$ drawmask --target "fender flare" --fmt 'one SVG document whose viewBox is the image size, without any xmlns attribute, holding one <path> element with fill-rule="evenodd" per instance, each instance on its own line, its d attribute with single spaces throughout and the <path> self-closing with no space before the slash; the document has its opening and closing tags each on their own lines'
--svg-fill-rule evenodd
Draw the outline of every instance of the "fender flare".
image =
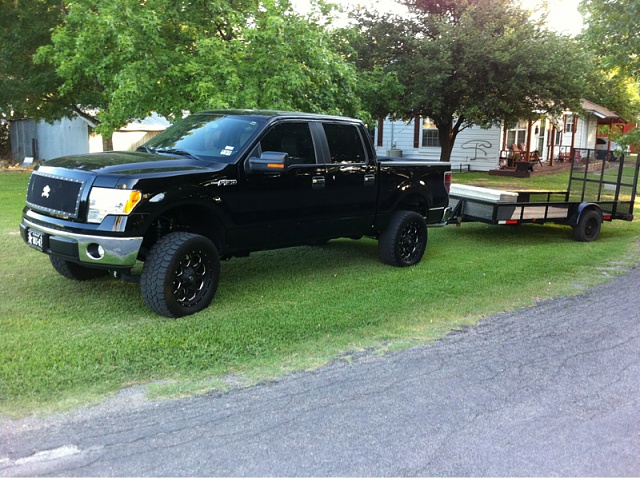
<svg viewBox="0 0 640 478">
<path fill-rule="evenodd" d="M 577 225 L 583 213 L 588 210 L 594 210 L 600 215 L 601 223 L 603 215 L 601 208 L 597 203 L 589 202 L 581 202 L 575 209 L 571 214 L 568 219 L 567 224 L 573 227 Z"/>
</svg>

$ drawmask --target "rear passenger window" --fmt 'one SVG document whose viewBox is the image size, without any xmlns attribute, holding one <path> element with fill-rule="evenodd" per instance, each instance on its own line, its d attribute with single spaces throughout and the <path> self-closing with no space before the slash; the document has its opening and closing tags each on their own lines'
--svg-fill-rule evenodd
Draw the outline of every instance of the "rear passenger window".
<svg viewBox="0 0 640 478">
<path fill-rule="evenodd" d="M 365 163 L 366 159 L 365 153 L 361 138 L 356 126 L 345 124 L 334 124 L 328 123 L 323 125 L 328 142 L 330 153 L 331 163 L 338 164 Z"/>
<path fill-rule="evenodd" d="M 312 137 L 307 123 L 282 123 L 272 128 L 260 142 L 262 152 L 268 151 L 277 152 L 283 152 L 288 154 L 290 159 L 290 164 L 315 164 L 316 162 Z"/>
</svg>

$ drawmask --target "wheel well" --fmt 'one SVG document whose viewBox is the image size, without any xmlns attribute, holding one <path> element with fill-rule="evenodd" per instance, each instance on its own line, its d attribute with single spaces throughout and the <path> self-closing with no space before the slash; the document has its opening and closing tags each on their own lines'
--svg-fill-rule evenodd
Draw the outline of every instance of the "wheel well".
<svg viewBox="0 0 640 478">
<path fill-rule="evenodd" d="M 209 238 L 216 246 L 220 253 L 225 244 L 224 229 L 221 219 L 209 208 L 202 206 L 189 204 L 179 206 L 164 212 L 153 220 L 144 237 L 141 250 L 144 259 L 148 250 L 162 237 L 170 233 L 179 231 L 195 233 Z"/>
<path fill-rule="evenodd" d="M 414 195 L 403 198 L 396 208 L 396 210 L 409 210 L 414 211 L 420 214 L 426 218 L 428 214 L 428 206 L 427 202 L 425 198 L 417 195 Z"/>
</svg>

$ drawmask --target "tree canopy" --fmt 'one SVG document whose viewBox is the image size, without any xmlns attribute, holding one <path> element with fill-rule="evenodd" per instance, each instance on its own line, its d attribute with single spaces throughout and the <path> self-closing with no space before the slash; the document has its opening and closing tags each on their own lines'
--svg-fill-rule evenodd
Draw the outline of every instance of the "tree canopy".
<svg viewBox="0 0 640 478">
<path fill-rule="evenodd" d="M 540 21 L 531 20 L 528 13 L 506 0 L 405 0 L 413 14 L 409 18 L 360 12 L 357 17 L 359 32 L 363 39 L 355 45 L 355 63 L 362 69 L 379 68 L 392 75 L 401 85 L 401 97 L 394 96 L 398 89 L 387 89 L 391 94 L 385 98 L 376 98 L 377 104 L 368 108 L 379 113 L 387 106 L 387 113 L 407 119 L 418 116 L 429 117 L 438 129 L 442 149 L 441 160 L 448 161 L 458 133 L 471 125 L 487 126 L 507 120 L 525 119 L 549 112 L 559 112 L 566 108 L 577 109 L 584 89 L 584 76 L 566 73 L 584 70 L 584 59 L 578 46 L 573 40 L 546 30 Z"/>
<path fill-rule="evenodd" d="M 154 111 L 169 117 L 180 118 L 185 111 L 219 108 L 247 108 L 290 109 L 352 115 L 362 114 L 356 90 L 355 69 L 337 53 L 330 34 L 324 27 L 330 9 L 318 3 L 308 16 L 296 13 L 288 0 L 85 0 L 78 2 L 55 0 L 32 0 L 28 2 L 2 0 L 2 9 L 25 23 L 37 19 L 32 25 L 33 39 L 16 44 L 13 56 L 3 53 L 0 62 L 0 75 L 16 80 L 16 85 L 36 72 L 41 72 L 42 85 L 35 80 L 0 97 L 0 109 L 23 112 L 37 118 L 54 119 L 74 111 L 93 117 L 102 133 L 108 134 L 134 118 L 141 118 Z M 19 37 L 18 29 L 7 22 L 7 33 Z M 18 56 L 26 66 L 24 73 L 14 66 Z M 21 99 L 35 96 L 37 100 L 27 106 Z"/>
<path fill-rule="evenodd" d="M 28 116 L 55 119 L 71 114 L 75 105 L 74 101 L 61 95 L 58 90 L 61 82 L 52 65 L 34 65 L 33 56 L 38 48 L 49 43 L 52 29 L 61 22 L 65 12 L 63 3 L 59 0 L 0 0 L 0 79 L 0 114 L 7 118 Z"/>
<path fill-rule="evenodd" d="M 613 69 L 617 68 L 638 78 L 640 77 L 640 38 L 637 33 L 638 18 L 640 14 L 640 2 L 636 0 L 582 0 L 580 9 L 585 20 L 586 28 L 584 35 L 591 47 L 602 59 L 606 69 Z"/>
<path fill-rule="evenodd" d="M 308 14 L 297 13 L 288 0 L 0 0 L 0 82 L 0 113 L 51 120 L 76 113 L 92 119 L 106 136 L 132 119 L 145 117 L 152 111 L 177 119 L 186 111 L 220 108 L 259 108 L 299 110 L 379 118 L 389 115 L 409 119 L 419 116 L 432 118 L 439 130 L 443 161 L 448 159 L 458 133 L 471 125 L 485 126 L 569 108 L 577 110 L 587 79 L 583 50 L 574 40 L 550 32 L 509 0 L 399 0 L 410 8 L 411 16 L 382 15 L 360 9 L 355 16 L 355 26 L 342 30 L 329 29 L 332 8 L 317 0 Z M 590 88 L 602 97 L 611 89 L 606 83 Z M 585 0 L 586 9 L 610 3 L 606 0 Z M 617 80 L 608 75 L 611 86 Z"/>
<path fill-rule="evenodd" d="M 636 33 L 637 27 L 637 19 L 640 14 L 640 3 L 636 0 L 582 0 L 581 9 L 586 25 L 584 36 L 585 43 L 596 55 L 595 65 L 599 65 L 603 73 L 599 80 L 589 83 L 593 88 L 592 97 L 606 105 L 631 122 L 637 122 L 640 110 L 640 39 Z M 640 146 L 640 129 L 636 128 L 626 135 L 622 135 L 617 131 L 612 131 L 612 138 L 622 146 Z"/>
</svg>

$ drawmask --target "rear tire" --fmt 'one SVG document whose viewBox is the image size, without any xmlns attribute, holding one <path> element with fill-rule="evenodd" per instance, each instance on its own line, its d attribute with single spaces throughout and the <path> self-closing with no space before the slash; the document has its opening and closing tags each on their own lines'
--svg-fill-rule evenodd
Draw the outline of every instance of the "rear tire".
<svg viewBox="0 0 640 478">
<path fill-rule="evenodd" d="M 108 271 L 104 269 L 99 269 L 87 267 L 55 256 L 48 256 L 53 267 L 59 274 L 68 279 L 82 281 L 91 280 L 107 276 L 108 275 Z"/>
<path fill-rule="evenodd" d="M 175 232 L 162 237 L 151 249 L 146 259 L 141 276 L 141 291 L 145 304 L 153 311 L 166 317 L 177 318 L 196 313 L 208 307 L 214 296 L 219 282 L 220 268 L 219 254 L 213 242 L 204 236 L 183 232 Z"/>
<path fill-rule="evenodd" d="M 590 210 L 583 211 L 578 222 L 573 231 L 574 239 L 580 242 L 590 242 L 595 241 L 598 237 L 601 229 L 602 219 L 601 214 L 597 211 L 593 209 L 588 209 Z"/>
<path fill-rule="evenodd" d="M 414 265 L 420 262 L 426 249 L 428 238 L 428 230 L 425 218 L 418 213 L 413 211 L 397 211 L 392 217 L 387 228 L 379 237 L 379 251 L 382 262 L 386 264 L 398 267 L 405 267 Z"/>
</svg>

